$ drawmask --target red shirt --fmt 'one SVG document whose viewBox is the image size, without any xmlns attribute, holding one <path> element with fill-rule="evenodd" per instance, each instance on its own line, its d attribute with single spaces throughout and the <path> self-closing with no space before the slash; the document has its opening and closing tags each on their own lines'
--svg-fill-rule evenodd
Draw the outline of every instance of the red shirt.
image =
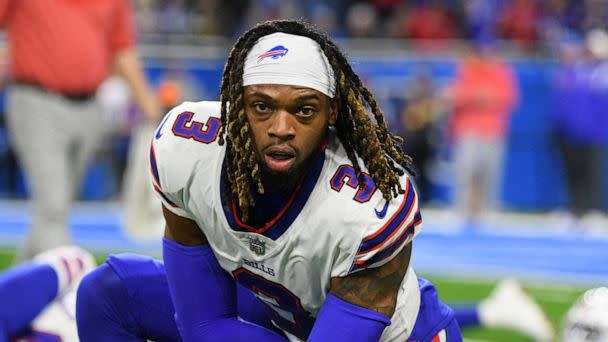
<svg viewBox="0 0 608 342">
<path fill-rule="evenodd" d="M 452 85 L 453 116 L 452 121 L 452 133 L 455 139 L 470 134 L 491 138 L 502 138 L 506 135 L 508 121 L 511 113 L 518 102 L 518 86 L 510 66 L 501 60 L 485 57 L 487 58 L 470 58 L 462 62 L 458 69 L 455 79 Z"/>
<path fill-rule="evenodd" d="M 11 77 L 15 80 L 38 84 L 46 89 L 67 94 L 80 94 L 94 92 L 101 83 L 109 74 L 113 56 L 119 50 L 133 46 L 135 39 L 135 28 L 129 1 L 125 0 L 0 0 L 0 25 L 6 30 L 9 42 Z"/>
</svg>

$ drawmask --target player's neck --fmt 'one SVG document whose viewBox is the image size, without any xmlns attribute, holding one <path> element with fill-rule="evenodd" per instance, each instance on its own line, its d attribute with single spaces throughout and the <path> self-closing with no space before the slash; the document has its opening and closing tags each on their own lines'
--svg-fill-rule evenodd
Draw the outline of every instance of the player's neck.
<svg viewBox="0 0 608 342">
<path fill-rule="evenodd" d="M 256 194 L 262 196 L 281 196 L 285 195 L 289 196 L 295 189 L 301 176 L 293 177 L 295 176 L 285 177 L 278 177 L 275 175 L 268 174 L 266 175 L 262 174 L 262 183 L 264 187 L 264 194 Z"/>
</svg>

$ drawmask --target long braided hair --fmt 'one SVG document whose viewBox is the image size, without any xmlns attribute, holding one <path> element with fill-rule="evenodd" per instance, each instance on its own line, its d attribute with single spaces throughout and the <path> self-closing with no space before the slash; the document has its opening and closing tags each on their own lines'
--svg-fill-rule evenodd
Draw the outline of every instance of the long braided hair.
<svg viewBox="0 0 608 342">
<path fill-rule="evenodd" d="M 325 34 L 300 21 L 278 20 L 260 23 L 242 35 L 231 50 L 224 69 L 221 87 L 221 128 L 219 134 L 219 145 L 227 144 L 226 171 L 233 198 L 238 199 L 238 205 L 243 221 L 247 221 L 249 216 L 249 208 L 256 205 L 251 193 L 251 185 L 256 184 L 258 193 L 264 193 L 264 188 L 261 179 L 261 169 L 255 153 L 251 129 L 247 119 L 244 107 L 242 78 L 245 59 L 249 51 L 261 37 L 277 32 L 282 32 L 311 38 L 319 44 L 333 69 L 337 87 L 335 99 L 339 113 L 335 126 L 337 135 L 344 147 L 357 175 L 361 187 L 365 186 L 357 156 L 361 158 L 369 174 L 385 199 L 389 200 L 404 192 L 399 182 L 399 176 L 403 175 L 403 170 L 396 165 L 401 166 L 413 175 L 412 159 L 399 148 L 404 139 L 390 133 L 380 109 L 371 92 L 365 87 L 340 50 Z M 373 118 L 368 114 L 367 107 L 372 112 Z"/>
</svg>

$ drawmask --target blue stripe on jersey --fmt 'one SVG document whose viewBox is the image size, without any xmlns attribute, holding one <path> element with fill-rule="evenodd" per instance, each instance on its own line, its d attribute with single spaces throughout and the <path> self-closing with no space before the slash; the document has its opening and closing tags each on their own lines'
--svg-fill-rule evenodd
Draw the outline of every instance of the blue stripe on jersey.
<svg viewBox="0 0 608 342">
<path fill-rule="evenodd" d="M 155 153 L 153 143 L 151 143 L 149 160 L 150 158 L 150 165 L 152 173 L 157 185 L 160 187 L 160 183 L 158 170 Z"/>
<path fill-rule="evenodd" d="M 324 150 L 312 166 L 310 170 L 303 180 L 300 186 L 295 191 L 297 192 L 291 197 L 294 197 L 290 205 L 279 212 L 279 215 L 272 220 L 273 224 L 263 227 L 256 228 L 237 221 L 232 209 L 229 209 L 223 206 L 225 216 L 231 228 L 237 231 L 250 232 L 256 232 L 274 240 L 278 239 L 291 225 L 295 220 L 302 210 L 311 194 L 319 177 L 325 161 L 325 152 Z M 224 183 L 227 177 L 221 176 L 220 189 L 222 194 L 223 204 L 226 197 Z"/>
<path fill-rule="evenodd" d="M 414 202 L 415 192 L 409 180 L 407 180 L 407 192 L 404 204 L 400 207 L 399 211 L 390 218 L 389 222 L 386 223 L 379 234 L 376 232 L 371 239 L 366 238 L 361 245 L 357 254 L 362 254 L 374 249 L 384 243 L 388 239 L 401 227 L 411 210 Z"/>
<path fill-rule="evenodd" d="M 371 258 L 367 260 L 359 262 L 355 261 L 355 262 L 351 267 L 351 271 L 357 270 L 362 268 L 366 268 L 389 257 L 393 253 L 402 246 L 409 236 L 414 233 L 417 223 L 412 223 L 396 240 L 380 252 L 375 255 Z"/>
</svg>

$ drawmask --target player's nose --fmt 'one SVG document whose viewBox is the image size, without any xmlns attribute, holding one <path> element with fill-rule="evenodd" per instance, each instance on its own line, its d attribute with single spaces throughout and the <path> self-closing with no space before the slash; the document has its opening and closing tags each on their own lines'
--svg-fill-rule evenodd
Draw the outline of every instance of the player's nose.
<svg viewBox="0 0 608 342">
<path fill-rule="evenodd" d="M 269 136 L 278 138 L 282 140 L 291 140 L 295 135 L 295 120 L 294 116 L 285 110 L 278 110 L 273 116 L 271 124 L 268 131 Z"/>
</svg>

